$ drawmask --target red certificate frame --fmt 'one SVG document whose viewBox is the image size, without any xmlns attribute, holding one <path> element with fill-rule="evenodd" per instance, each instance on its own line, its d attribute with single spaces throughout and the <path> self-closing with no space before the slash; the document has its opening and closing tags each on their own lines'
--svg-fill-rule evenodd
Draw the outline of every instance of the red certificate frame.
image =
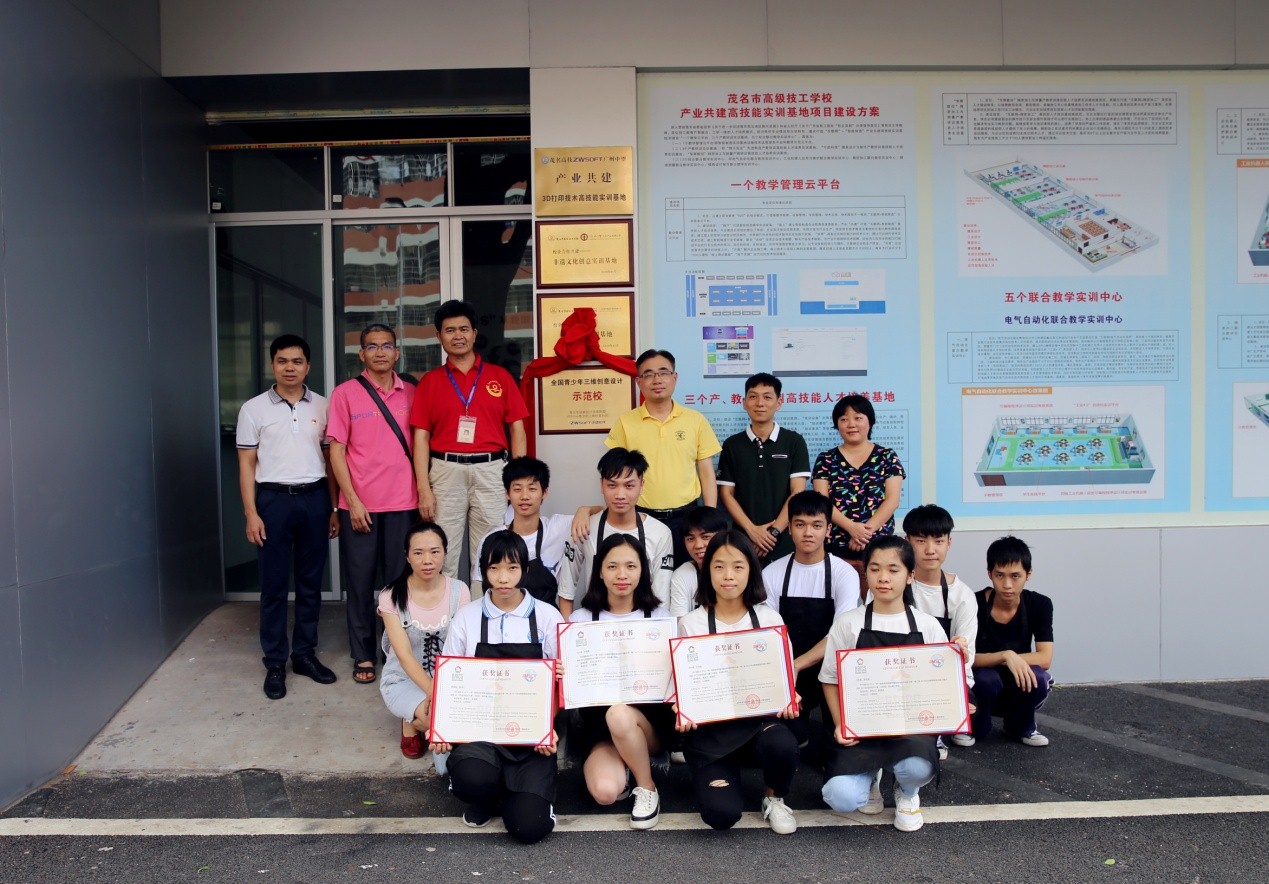
<svg viewBox="0 0 1269 884">
<path fill-rule="evenodd" d="M 901 646 L 891 646 L 864 649 L 854 648 L 837 651 L 838 698 L 840 721 L 840 732 L 843 739 L 859 740 L 914 735 L 930 735 L 968 733 L 972 730 L 969 712 L 969 692 L 968 683 L 964 673 L 964 656 L 959 645 L 951 642 Z M 954 653 L 956 669 L 960 674 L 960 682 L 967 714 L 955 728 L 948 730 L 905 732 L 889 734 L 873 734 L 859 735 L 848 727 L 846 704 L 842 690 L 846 660 L 852 655 L 874 654 L 880 652 L 899 652 L 917 649 L 928 649 L 945 648 Z"/>
<path fill-rule="evenodd" d="M 677 699 L 679 694 L 678 683 L 678 671 L 675 662 L 675 651 L 684 642 L 710 636 L 731 638 L 760 633 L 774 633 L 779 637 L 784 661 L 790 705 L 797 705 L 797 698 L 791 648 L 788 639 L 786 625 L 780 624 L 774 626 L 720 633 L 674 637 L 669 639 L 671 648 L 671 668 L 674 686 L 673 696 Z M 690 724 L 698 725 L 737 719 L 727 718 L 693 720 L 684 715 L 676 702 L 676 721 L 680 726 Z M 769 711 L 747 716 L 739 716 L 740 718 L 770 715 Z"/>
<path fill-rule="evenodd" d="M 551 713 L 547 718 L 547 732 L 539 738 L 536 734 L 524 733 L 519 729 L 514 733 L 508 733 L 505 740 L 489 741 L 498 745 L 543 747 L 553 744 L 554 714 L 558 700 L 558 687 L 555 675 L 555 661 L 548 659 L 516 659 L 461 657 L 437 655 L 434 673 L 439 676 L 444 666 L 469 664 L 486 665 L 511 665 L 516 669 L 528 664 L 542 665 L 550 682 L 551 690 L 549 709 Z M 429 743 L 452 743 L 449 739 L 437 731 L 435 724 L 439 692 L 434 686 L 429 705 L 429 724 L 427 739 Z"/>
</svg>

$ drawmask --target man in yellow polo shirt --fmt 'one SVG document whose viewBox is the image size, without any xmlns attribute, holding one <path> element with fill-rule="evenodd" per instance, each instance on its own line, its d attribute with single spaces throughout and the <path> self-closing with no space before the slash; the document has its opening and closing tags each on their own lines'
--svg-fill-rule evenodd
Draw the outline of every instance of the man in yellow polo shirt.
<svg viewBox="0 0 1269 884">
<path fill-rule="evenodd" d="M 644 400 L 642 405 L 622 416 L 612 428 L 604 443 L 610 448 L 618 447 L 640 451 L 649 461 L 643 492 L 638 502 L 638 509 L 665 523 L 673 535 L 676 566 L 688 559 L 680 520 L 701 500 L 706 506 L 717 507 L 717 488 L 713 458 L 722 448 L 703 414 L 678 404 L 673 399 L 677 378 L 674 355 L 664 350 L 647 350 L 638 357 L 636 379 Z"/>
</svg>

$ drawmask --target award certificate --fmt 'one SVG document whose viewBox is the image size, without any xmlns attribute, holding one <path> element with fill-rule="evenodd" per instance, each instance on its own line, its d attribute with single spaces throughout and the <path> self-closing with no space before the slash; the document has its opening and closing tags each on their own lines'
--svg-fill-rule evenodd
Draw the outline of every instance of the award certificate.
<svg viewBox="0 0 1269 884">
<path fill-rule="evenodd" d="M 905 735 L 966 733 L 970 731 L 967 688 L 963 658 L 958 647 L 950 643 L 880 648 L 837 651 L 838 688 L 841 705 L 841 733 L 847 739 Z"/>
<path fill-rule="evenodd" d="M 671 675 L 669 640 L 677 634 L 676 618 L 634 618 L 626 620 L 606 620 L 590 622 L 571 622 L 558 625 L 560 659 L 565 664 L 561 685 L 561 706 L 568 709 L 619 703 L 664 703 L 670 693 Z"/>
<path fill-rule="evenodd" d="M 792 663 L 786 628 L 782 626 L 671 639 L 670 646 L 679 723 L 703 724 L 709 722 L 779 714 L 791 704 L 795 695 Z"/>
<path fill-rule="evenodd" d="M 487 742 L 504 745 L 547 745 L 551 744 L 554 703 L 555 665 L 554 660 L 450 657 L 441 655 L 436 658 L 428 741 L 451 743 Z"/>
</svg>

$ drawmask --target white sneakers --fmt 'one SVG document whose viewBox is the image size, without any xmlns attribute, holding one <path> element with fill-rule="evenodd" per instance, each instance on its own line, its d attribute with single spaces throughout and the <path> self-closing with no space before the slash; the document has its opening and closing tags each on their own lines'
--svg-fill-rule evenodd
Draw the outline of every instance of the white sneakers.
<svg viewBox="0 0 1269 884">
<path fill-rule="evenodd" d="M 783 835 L 791 834 L 797 831 L 796 818 L 791 810 L 787 807 L 782 798 L 773 796 L 765 796 L 762 802 L 763 817 L 768 823 L 773 832 Z"/>
<path fill-rule="evenodd" d="M 923 827 L 923 819 L 920 809 L 919 794 L 908 798 L 904 796 L 896 784 L 894 791 L 895 813 L 894 825 L 896 829 L 906 832 L 914 832 Z"/>
<path fill-rule="evenodd" d="M 632 829 L 645 830 L 653 828 L 659 820 L 659 793 L 655 790 L 648 790 L 637 786 L 633 788 L 634 802 L 631 814 L 630 825 Z"/>
<path fill-rule="evenodd" d="M 880 784 L 882 775 L 882 771 L 878 770 L 871 785 L 867 803 L 858 809 L 859 813 L 870 815 L 876 815 L 881 813 L 884 809 L 884 801 L 880 789 Z"/>
<path fill-rule="evenodd" d="M 1027 746 L 1036 747 L 1044 747 L 1049 745 L 1049 738 L 1041 733 L 1037 730 L 1028 735 L 1021 738 L 1021 742 Z"/>
<path fill-rule="evenodd" d="M 976 744 L 976 738 L 971 734 L 958 734 L 951 735 L 951 740 L 954 745 L 965 748 L 971 747 Z"/>
</svg>

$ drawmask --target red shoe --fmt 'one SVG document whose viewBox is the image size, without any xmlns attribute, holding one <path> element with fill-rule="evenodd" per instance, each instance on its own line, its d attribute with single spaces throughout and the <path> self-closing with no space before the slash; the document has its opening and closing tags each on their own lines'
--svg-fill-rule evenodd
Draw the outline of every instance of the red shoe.
<svg viewBox="0 0 1269 884">
<path fill-rule="evenodd" d="M 424 743 L 420 734 L 416 734 L 412 736 L 401 735 L 400 746 L 403 756 L 410 759 L 418 759 L 422 757 L 424 753 Z"/>
</svg>

